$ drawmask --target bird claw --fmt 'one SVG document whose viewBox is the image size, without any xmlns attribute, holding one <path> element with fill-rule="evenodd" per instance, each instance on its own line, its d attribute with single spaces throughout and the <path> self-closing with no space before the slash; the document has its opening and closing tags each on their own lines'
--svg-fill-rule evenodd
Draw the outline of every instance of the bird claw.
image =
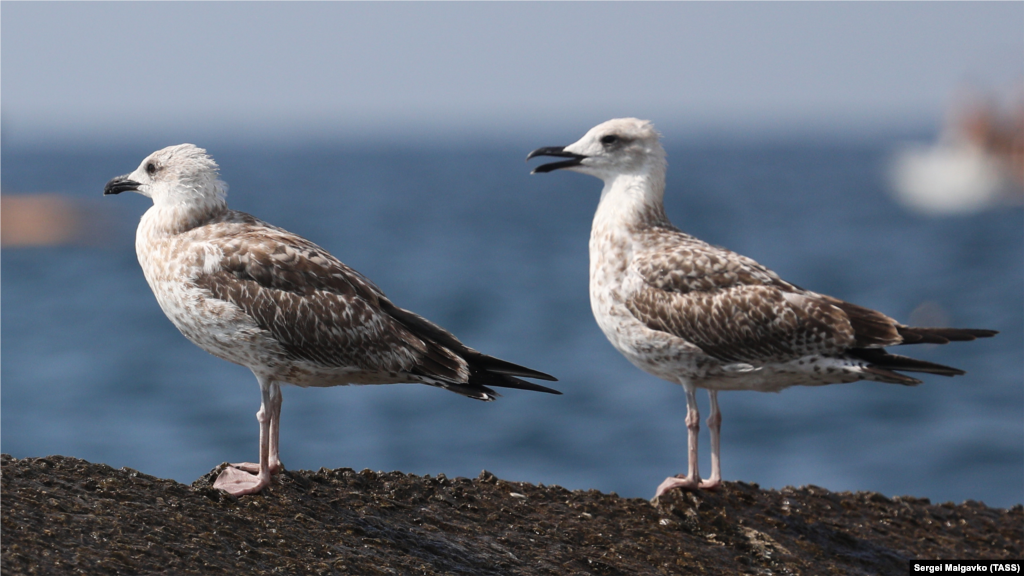
<svg viewBox="0 0 1024 576">
<path fill-rule="evenodd" d="M 258 474 L 259 470 L 259 463 L 243 462 L 240 463 L 230 463 L 229 466 L 252 474 Z"/>
<path fill-rule="evenodd" d="M 655 498 L 658 498 L 670 490 L 676 489 L 689 490 L 693 491 L 697 490 L 700 486 L 699 480 L 692 479 L 686 476 L 677 476 L 667 478 L 659 485 L 656 491 Z"/>
<path fill-rule="evenodd" d="M 711 478 L 700 482 L 699 488 L 703 490 L 714 490 L 720 487 L 722 483 L 721 478 Z"/>
<path fill-rule="evenodd" d="M 258 463 L 244 462 L 239 463 L 230 463 L 229 466 L 253 474 L 258 474 L 260 470 L 260 466 Z M 285 468 L 280 461 L 275 461 L 269 465 L 269 471 L 271 475 L 275 475 Z"/>
<path fill-rule="evenodd" d="M 269 475 L 265 477 L 254 475 L 239 469 L 232 466 L 228 466 L 219 474 L 214 484 L 214 488 L 221 490 L 236 497 L 242 495 L 258 493 L 271 482 Z"/>
</svg>

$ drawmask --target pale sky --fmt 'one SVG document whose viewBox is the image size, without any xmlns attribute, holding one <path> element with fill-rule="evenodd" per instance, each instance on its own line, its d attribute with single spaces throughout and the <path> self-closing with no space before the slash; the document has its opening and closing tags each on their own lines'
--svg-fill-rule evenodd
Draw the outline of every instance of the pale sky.
<svg viewBox="0 0 1024 576">
<path fill-rule="evenodd" d="M 431 137 L 447 140 L 503 133 L 565 139 L 609 118 L 630 115 L 651 119 L 662 129 L 750 132 L 874 129 L 935 124 L 966 85 L 1005 96 L 1024 83 L 1024 3 L 577 3 L 240 3 L 66 3 L 0 2 L 0 116 L 5 144 L 71 139 L 100 141 L 123 137 L 277 137 L 282 135 L 344 137 Z"/>
</svg>

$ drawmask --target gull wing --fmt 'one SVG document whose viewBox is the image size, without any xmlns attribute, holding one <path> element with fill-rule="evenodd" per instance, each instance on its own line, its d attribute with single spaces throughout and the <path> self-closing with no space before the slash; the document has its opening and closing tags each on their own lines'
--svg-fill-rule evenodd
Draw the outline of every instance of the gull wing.
<svg viewBox="0 0 1024 576">
<path fill-rule="evenodd" d="M 455 392 L 479 399 L 492 399 L 497 395 L 483 384 L 555 392 L 518 379 L 515 375 L 553 380 L 551 376 L 487 356 L 462 345 L 454 335 L 421 317 L 394 305 L 376 285 L 311 241 L 253 219 L 243 232 L 210 235 L 208 242 L 220 255 L 217 266 L 206 266 L 194 282 L 216 298 L 235 304 L 281 344 L 291 359 L 308 361 L 329 368 L 350 367 L 369 372 L 419 376 Z"/>
<path fill-rule="evenodd" d="M 749 258 L 698 240 L 675 229 L 656 227 L 642 236 L 637 244 L 650 247 L 634 256 L 629 272 L 639 280 L 626 305 L 638 319 L 650 328 L 675 335 L 697 346 L 710 356 L 725 362 L 786 361 L 810 354 L 838 354 L 849 348 L 878 347 L 902 343 L 896 322 L 883 314 L 805 290 L 781 279 L 777 274 Z"/>
</svg>

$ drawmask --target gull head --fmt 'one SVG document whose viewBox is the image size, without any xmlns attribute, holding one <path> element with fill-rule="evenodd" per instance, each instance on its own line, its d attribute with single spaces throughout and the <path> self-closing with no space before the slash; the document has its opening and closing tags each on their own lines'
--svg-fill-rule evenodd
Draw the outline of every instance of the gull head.
<svg viewBox="0 0 1024 576">
<path fill-rule="evenodd" d="M 104 195 L 117 194 L 127 191 L 134 191 L 152 199 L 155 205 L 199 205 L 224 203 L 227 187 L 218 177 L 218 165 L 203 149 L 191 144 L 182 144 L 158 150 L 146 157 L 134 172 L 111 179 L 105 186 Z"/>
<path fill-rule="evenodd" d="M 665 153 L 659 141 L 660 135 L 649 121 L 632 118 L 621 118 L 607 121 L 594 127 L 575 143 L 561 147 L 545 147 L 534 150 L 528 155 L 527 160 L 540 156 L 564 157 L 568 159 L 538 166 L 531 173 L 545 173 L 560 169 L 566 169 L 594 176 L 608 182 L 621 175 L 642 175 L 660 171 L 665 172 Z"/>
</svg>

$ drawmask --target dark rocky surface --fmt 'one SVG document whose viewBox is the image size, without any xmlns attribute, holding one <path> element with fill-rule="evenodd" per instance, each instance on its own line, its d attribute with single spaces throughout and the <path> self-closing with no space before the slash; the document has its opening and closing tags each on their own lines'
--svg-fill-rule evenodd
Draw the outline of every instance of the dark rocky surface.
<svg viewBox="0 0 1024 576">
<path fill-rule="evenodd" d="M 815 487 L 763 490 L 752 484 L 728 482 L 717 492 L 675 493 L 655 503 L 607 494 L 500 480 L 485 472 L 475 479 L 436 477 L 349 470 L 285 471 L 260 495 L 231 498 L 211 488 L 215 470 L 189 486 L 137 472 L 60 456 L 20 459 L 2 455 L 2 571 L 5 576 L 20 574 L 585 574 L 601 575 L 668 574 L 908 574 L 908 558 L 1008 559 L 1024 557 L 1024 506 L 996 510 L 975 502 L 937 504 L 911 497 L 888 498 L 877 493 L 834 493 Z"/>
</svg>

